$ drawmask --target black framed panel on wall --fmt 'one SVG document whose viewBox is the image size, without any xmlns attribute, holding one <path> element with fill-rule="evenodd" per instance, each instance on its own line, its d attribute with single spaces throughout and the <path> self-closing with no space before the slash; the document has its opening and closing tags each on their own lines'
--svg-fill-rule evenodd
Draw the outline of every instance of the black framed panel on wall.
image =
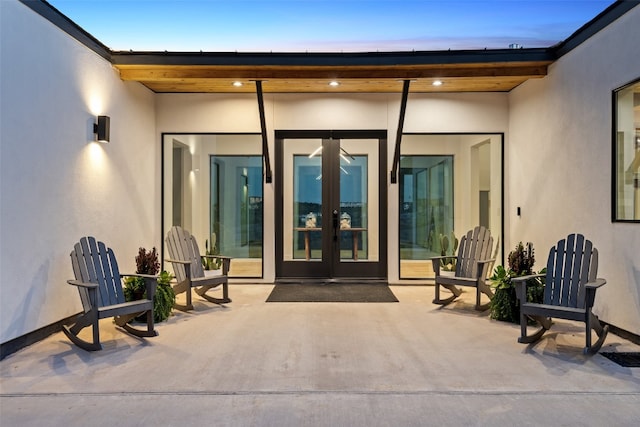
<svg viewBox="0 0 640 427">
<path fill-rule="evenodd" d="M 640 223 L 640 78 L 613 91 L 612 152 L 612 222 L 623 222 Z"/>
</svg>

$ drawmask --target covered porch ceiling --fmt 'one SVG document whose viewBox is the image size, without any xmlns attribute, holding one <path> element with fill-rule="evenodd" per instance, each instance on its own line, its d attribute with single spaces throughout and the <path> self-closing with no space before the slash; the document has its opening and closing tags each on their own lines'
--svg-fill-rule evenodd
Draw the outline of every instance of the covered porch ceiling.
<svg viewBox="0 0 640 427">
<path fill-rule="evenodd" d="M 157 93 L 252 93 L 257 90 L 254 81 L 261 80 L 264 93 L 402 93 L 404 80 L 410 80 L 410 92 L 507 92 L 529 79 L 542 78 L 547 74 L 547 68 L 556 58 L 549 49 L 502 49 L 500 50 L 362 53 L 222 53 L 111 52 L 111 60 L 123 80 L 139 82 Z M 437 80 L 442 82 L 438 87 L 432 83 Z M 339 82 L 337 86 L 328 85 L 333 81 Z M 242 86 L 234 86 L 233 82 L 241 82 Z"/>
</svg>

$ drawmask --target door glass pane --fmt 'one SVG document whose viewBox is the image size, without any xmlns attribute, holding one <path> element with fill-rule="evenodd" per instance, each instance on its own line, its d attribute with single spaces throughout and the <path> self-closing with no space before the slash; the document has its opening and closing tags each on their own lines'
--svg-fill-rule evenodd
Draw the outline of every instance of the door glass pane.
<svg viewBox="0 0 640 427">
<path fill-rule="evenodd" d="M 322 139 L 306 139 L 304 140 L 284 140 L 283 198 L 284 196 L 283 232 L 284 236 L 283 257 L 285 261 L 299 260 L 304 261 L 317 261 L 322 260 L 322 229 L 323 225 L 322 210 L 322 190 L 323 186 L 322 165 Z"/>
<path fill-rule="evenodd" d="M 369 261 L 378 261 L 378 208 L 377 204 L 378 184 L 378 167 L 369 167 L 369 162 L 377 166 L 378 150 L 378 140 L 341 140 L 340 144 L 339 163 L 340 213 L 339 211 L 340 237 L 340 262 Z"/>
<path fill-rule="evenodd" d="M 229 275 L 233 277 L 262 277 L 263 235 L 263 187 L 262 144 L 260 135 L 206 134 L 164 134 L 163 139 L 163 181 L 164 185 L 163 202 L 164 220 L 162 229 L 165 233 L 174 225 L 179 225 L 196 237 L 200 250 L 232 257 Z"/>
</svg>

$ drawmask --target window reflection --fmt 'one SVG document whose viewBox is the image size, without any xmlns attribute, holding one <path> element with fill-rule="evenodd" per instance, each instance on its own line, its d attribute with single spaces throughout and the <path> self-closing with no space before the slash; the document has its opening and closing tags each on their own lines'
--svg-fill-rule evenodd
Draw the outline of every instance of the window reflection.
<svg viewBox="0 0 640 427">
<path fill-rule="evenodd" d="M 163 139 L 163 182 L 164 186 L 163 201 L 164 222 L 162 227 L 165 232 L 173 225 L 178 225 L 188 230 L 196 237 L 201 251 L 233 257 L 229 275 L 233 277 L 262 277 L 263 239 L 263 170 L 261 136 L 252 134 L 164 134 Z"/>
<path fill-rule="evenodd" d="M 614 92 L 614 98 L 615 126 L 616 124 L 614 146 L 614 176 L 615 184 L 613 221 L 630 221 L 635 222 L 640 221 L 640 81 L 637 81 Z"/>
<path fill-rule="evenodd" d="M 425 260 L 431 257 L 441 255 L 440 236 L 451 236 L 453 229 L 453 156 L 429 156 L 414 155 L 402 157 L 400 163 L 400 225 L 399 233 L 401 260 Z M 416 274 L 405 271 L 406 275 Z"/>
<path fill-rule="evenodd" d="M 456 240 L 478 225 L 486 226 L 497 241 L 501 241 L 502 227 L 502 150 L 503 138 L 501 134 L 403 134 L 399 175 L 399 233 L 400 279 L 434 279 L 430 257 L 442 255 L 443 240 L 449 241 L 447 255 L 451 254 Z"/>
</svg>

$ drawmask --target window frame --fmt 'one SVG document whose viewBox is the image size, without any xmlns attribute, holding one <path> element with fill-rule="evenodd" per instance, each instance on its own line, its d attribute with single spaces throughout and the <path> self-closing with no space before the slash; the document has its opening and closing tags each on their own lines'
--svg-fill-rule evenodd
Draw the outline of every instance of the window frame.
<svg viewBox="0 0 640 427">
<path fill-rule="evenodd" d="M 640 85 L 640 76 L 631 81 L 613 90 L 611 99 L 612 105 L 611 142 L 612 155 L 611 176 L 611 219 L 612 223 L 640 223 L 640 219 L 632 219 L 620 218 L 618 214 L 618 176 L 617 172 L 619 167 L 618 160 L 618 115 L 619 111 L 618 104 L 618 94 L 622 91 L 630 88 L 636 85 Z"/>
<path fill-rule="evenodd" d="M 505 258 L 505 247 L 504 243 L 505 229 L 505 222 L 507 213 L 505 205 L 505 178 L 505 132 L 481 132 L 403 132 L 401 136 L 436 136 L 440 137 L 459 136 L 494 136 L 499 138 L 500 184 L 500 196 L 498 200 L 500 212 L 500 219 L 499 228 L 500 232 L 499 237 L 500 241 L 499 250 L 496 260 L 496 265 L 502 263 Z M 427 281 L 427 283 L 433 283 L 436 277 L 428 277 L 416 278 L 402 277 L 401 266 L 402 258 L 400 244 L 400 219 L 399 202 L 398 205 L 398 215 L 396 228 L 398 237 L 397 254 L 397 269 L 398 279 L 402 281 Z M 454 207 L 454 224 L 456 216 L 455 207 Z M 400 156 L 407 155 L 401 151 Z M 432 154 L 422 154 L 426 156 Z M 455 154 L 454 156 L 454 165 L 455 163 Z M 454 186 L 455 184 L 455 175 L 454 177 Z M 398 195 L 398 202 L 400 196 Z"/>
<path fill-rule="evenodd" d="M 161 192 L 160 197 L 160 227 L 162 239 L 161 249 L 161 259 L 164 264 L 165 257 L 165 248 L 164 239 L 168 231 L 165 226 L 166 219 L 165 204 L 165 193 L 166 187 L 165 176 L 165 159 L 168 154 L 165 145 L 165 138 L 168 136 L 197 136 L 195 137 L 215 135 L 216 136 L 260 136 L 260 132 L 187 132 L 183 131 L 177 132 L 167 132 L 161 132 L 160 137 L 161 154 L 160 173 Z M 262 181 L 263 201 L 262 224 L 262 244 L 263 248 L 261 262 L 261 269 L 260 276 L 234 276 L 231 278 L 245 280 L 247 279 L 258 280 L 264 279 L 265 269 L 265 256 L 264 252 L 265 236 L 265 231 L 264 226 L 265 222 L 264 213 L 264 202 L 265 186 L 264 175 L 266 171 L 263 163 L 263 177 Z M 204 251 L 204 247 L 200 247 L 201 251 Z M 209 205 L 210 201 L 211 194 L 209 194 Z M 207 180 L 210 180 L 210 176 L 208 176 Z"/>
</svg>

